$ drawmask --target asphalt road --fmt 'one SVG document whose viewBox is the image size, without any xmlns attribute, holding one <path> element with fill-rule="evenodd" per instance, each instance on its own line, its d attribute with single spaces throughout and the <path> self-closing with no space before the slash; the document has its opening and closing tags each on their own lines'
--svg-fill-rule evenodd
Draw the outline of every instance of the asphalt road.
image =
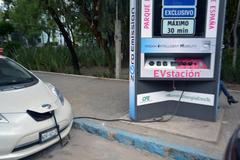
<svg viewBox="0 0 240 160">
<path fill-rule="evenodd" d="M 143 151 L 139 150 L 133 148 L 113 141 L 109 141 L 99 137 L 83 132 L 79 130 L 73 129 L 71 133 L 71 139 L 67 145 L 63 149 L 59 143 L 45 150 L 22 160 L 162 160 L 159 156 Z"/>
<path fill-rule="evenodd" d="M 75 116 L 89 116 L 108 119 L 119 118 L 125 116 L 128 112 L 128 82 L 124 81 L 108 80 L 96 78 L 88 78 L 81 76 L 72 76 L 60 74 L 37 72 L 38 77 L 45 81 L 53 84 L 63 92 L 72 105 L 73 111 Z M 63 149 L 56 147 L 54 147 L 46 152 L 41 152 L 38 159 L 87 159 L 112 159 L 118 157 L 125 160 L 131 159 L 154 159 L 151 154 L 145 154 L 145 153 L 114 142 L 108 141 L 79 131 L 79 133 L 73 132 L 73 137 L 76 133 L 76 137 L 67 147 Z M 160 130 L 150 129 L 146 127 L 141 127 L 134 125 L 130 126 L 124 123 L 114 123 L 114 128 L 119 128 L 131 132 L 145 135 L 150 137 L 154 137 L 167 140 L 170 143 L 196 148 L 205 152 L 211 155 L 217 155 L 224 154 L 226 146 L 232 133 L 236 126 L 238 126 L 240 119 L 239 115 L 240 111 L 240 108 L 238 104 L 230 106 L 227 105 L 226 99 L 222 94 L 221 101 L 221 105 L 225 112 L 222 123 L 221 134 L 220 132 L 218 143 L 212 143 L 196 139 L 180 136 L 166 132 L 161 132 Z M 233 96 L 238 100 L 240 100 L 240 92 L 232 92 Z M 37 159 L 37 157 L 35 156 L 29 159 Z M 158 160 L 161 157 L 157 157 Z M 209 134 L 211 134 L 210 130 Z"/>
<path fill-rule="evenodd" d="M 71 76 L 56 75 L 40 73 L 36 74 L 43 80 L 51 83 L 58 87 L 65 95 L 72 105 L 73 111 L 75 116 L 79 116 L 84 115 L 108 118 L 118 118 L 126 114 L 128 110 L 128 100 L 128 92 L 127 81 L 117 81 L 111 80 L 107 81 L 96 78 L 82 78 Z M 60 144 L 53 145 L 47 149 L 29 157 L 28 157 L 23 160 L 73 160 L 77 159 L 84 160 L 158 160 L 163 158 L 154 154 L 149 153 L 145 151 L 138 150 L 132 147 L 121 144 L 117 142 L 113 141 L 106 140 L 102 138 L 76 129 L 72 129 L 71 135 L 71 139 L 68 144 L 63 149 Z M 118 97 L 123 96 L 124 101 Z M 105 106 L 114 106 L 109 108 Z"/>
<path fill-rule="evenodd" d="M 36 75 L 44 81 L 51 83 L 59 89 L 69 101 L 71 103 L 74 115 L 77 116 L 91 116 L 101 118 L 119 118 L 125 116 L 128 112 L 128 81 L 124 81 L 108 80 L 97 78 L 88 78 L 84 76 L 73 76 L 61 74 L 45 73 L 37 72 Z"/>
</svg>

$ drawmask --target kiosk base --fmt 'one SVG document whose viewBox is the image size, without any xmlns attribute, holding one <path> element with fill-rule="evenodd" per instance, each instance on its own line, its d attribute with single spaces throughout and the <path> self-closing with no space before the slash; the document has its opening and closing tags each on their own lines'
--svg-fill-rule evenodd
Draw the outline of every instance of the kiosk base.
<svg viewBox="0 0 240 160">
<path fill-rule="evenodd" d="M 166 115 L 174 115 L 186 117 L 203 120 L 210 121 L 218 121 L 220 109 L 218 105 L 219 96 L 215 96 L 215 93 L 219 93 L 216 90 L 218 84 L 215 82 L 211 82 L 187 81 L 162 81 L 160 82 L 152 80 L 150 84 L 149 81 L 138 81 L 137 84 L 138 91 L 136 96 L 137 100 L 137 105 L 135 109 L 135 117 L 130 117 L 134 120 L 142 120 L 156 117 L 160 117 Z"/>
</svg>

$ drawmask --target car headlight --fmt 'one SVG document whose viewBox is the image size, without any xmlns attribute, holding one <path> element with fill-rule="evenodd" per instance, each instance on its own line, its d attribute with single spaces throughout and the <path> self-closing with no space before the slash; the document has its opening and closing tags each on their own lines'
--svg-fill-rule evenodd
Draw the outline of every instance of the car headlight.
<svg viewBox="0 0 240 160">
<path fill-rule="evenodd" d="M 64 105 L 64 97 L 62 93 L 55 87 L 53 87 L 52 90 L 53 94 L 58 97 L 62 105 Z"/>
<path fill-rule="evenodd" d="M 8 121 L 4 116 L 0 114 L 0 123 L 8 123 Z"/>
</svg>

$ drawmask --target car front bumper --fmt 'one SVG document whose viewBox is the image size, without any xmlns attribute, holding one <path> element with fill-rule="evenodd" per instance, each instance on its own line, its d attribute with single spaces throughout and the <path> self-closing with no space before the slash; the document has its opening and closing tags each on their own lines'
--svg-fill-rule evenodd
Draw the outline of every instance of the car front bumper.
<svg viewBox="0 0 240 160">
<path fill-rule="evenodd" d="M 13 160 L 23 158 L 38 152 L 58 142 L 60 137 L 56 137 L 53 139 L 44 143 L 40 143 L 39 135 L 40 133 L 56 126 L 53 118 L 48 119 L 44 121 L 37 122 L 33 119 L 26 113 L 17 113 L 15 114 L 7 114 L 3 115 L 9 120 L 9 123 L 0 124 L 0 160 Z M 60 129 L 62 138 L 66 137 L 69 133 L 72 127 L 73 121 L 71 106 L 67 100 L 65 100 L 65 104 L 57 109 L 55 111 L 56 118 Z"/>
</svg>

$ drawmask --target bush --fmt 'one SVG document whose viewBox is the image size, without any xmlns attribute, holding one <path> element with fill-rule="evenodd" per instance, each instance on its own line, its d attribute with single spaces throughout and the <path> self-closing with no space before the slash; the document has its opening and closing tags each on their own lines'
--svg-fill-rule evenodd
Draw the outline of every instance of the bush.
<svg viewBox="0 0 240 160">
<path fill-rule="evenodd" d="M 71 58 L 68 48 L 64 46 L 60 47 L 54 47 L 50 45 L 46 46 L 37 48 L 36 47 L 30 48 L 17 47 L 13 46 L 9 47 L 4 54 L 15 60 L 27 68 L 31 70 L 40 70 L 54 72 L 70 73 L 74 73 L 74 71 L 72 67 Z M 104 52 L 100 49 L 96 47 L 89 48 L 79 47 L 76 50 L 77 54 L 81 67 L 86 66 L 84 67 L 101 66 L 106 66 L 108 65 L 106 60 L 105 59 Z"/>
<path fill-rule="evenodd" d="M 15 51 L 21 47 L 20 43 L 14 42 L 8 42 L 3 44 L 4 52 L 8 57 L 13 58 L 13 55 Z"/>
<path fill-rule="evenodd" d="M 232 57 L 233 49 L 225 49 L 223 54 L 222 65 L 222 74 L 221 72 L 222 78 L 223 80 L 230 83 L 239 83 L 240 85 L 240 56 L 238 56 L 236 69 L 235 70 L 232 66 Z"/>
<path fill-rule="evenodd" d="M 0 24 L 0 36 L 6 36 L 11 33 L 14 32 L 14 28 L 12 24 L 8 22 L 1 21 Z"/>
<path fill-rule="evenodd" d="M 71 61 L 66 49 L 62 48 L 44 47 L 42 48 L 23 48 L 17 49 L 13 55 L 13 59 L 15 59 L 15 60 L 29 69 L 34 70 L 41 70 L 55 72 L 63 72 L 72 73 L 71 69 L 69 70 L 71 66 Z"/>
</svg>

